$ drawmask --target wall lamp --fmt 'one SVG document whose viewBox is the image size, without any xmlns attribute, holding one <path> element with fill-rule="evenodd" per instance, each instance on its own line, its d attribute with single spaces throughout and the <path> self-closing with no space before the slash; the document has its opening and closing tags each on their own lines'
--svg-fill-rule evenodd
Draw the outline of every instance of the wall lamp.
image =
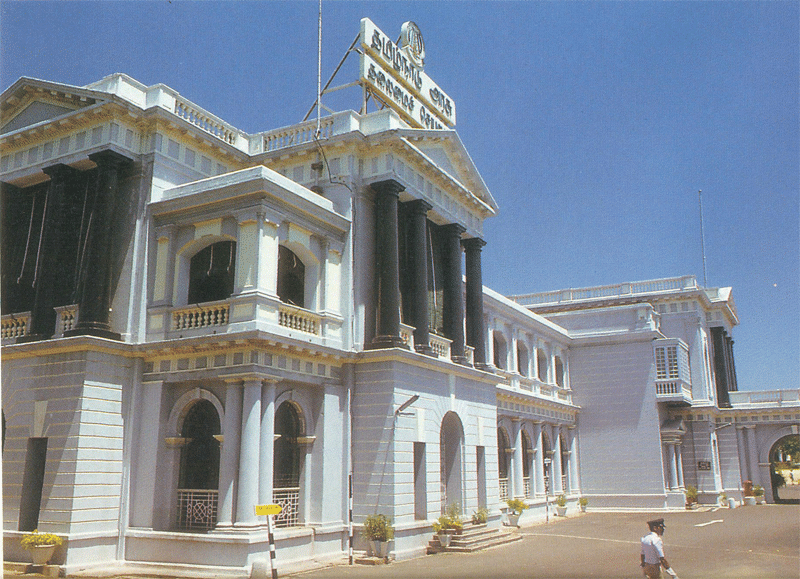
<svg viewBox="0 0 800 579">
<path fill-rule="evenodd" d="M 395 415 L 398 415 L 415 403 L 420 397 L 418 394 L 415 394 L 405 402 L 395 411 Z"/>
</svg>

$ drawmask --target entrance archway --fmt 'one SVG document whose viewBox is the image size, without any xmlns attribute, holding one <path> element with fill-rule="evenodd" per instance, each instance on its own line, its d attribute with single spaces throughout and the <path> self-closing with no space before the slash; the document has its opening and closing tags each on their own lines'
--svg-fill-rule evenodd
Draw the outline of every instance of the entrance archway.
<svg viewBox="0 0 800 579">
<path fill-rule="evenodd" d="M 440 433 L 440 445 L 442 504 L 442 512 L 444 513 L 447 506 L 456 504 L 463 508 L 463 463 L 464 433 L 461 420 L 455 412 L 450 411 L 446 413 L 442 421 Z"/>
<path fill-rule="evenodd" d="M 773 500 L 776 503 L 800 504 L 800 435 L 792 434 L 781 437 L 773 444 L 769 453 L 770 472 Z"/>
</svg>

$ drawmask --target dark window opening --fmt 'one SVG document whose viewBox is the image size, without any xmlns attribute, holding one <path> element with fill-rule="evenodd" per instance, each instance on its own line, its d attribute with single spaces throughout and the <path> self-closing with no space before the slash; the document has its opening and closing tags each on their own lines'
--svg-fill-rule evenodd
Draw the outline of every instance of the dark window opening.
<svg viewBox="0 0 800 579">
<path fill-rule="evenodd" d="M 278 274 L 277 291 L 279 299 L 283 302 L 287 303 L 303 308 L 305 307 L 305 266 L 295 253 L 284 246 L 279 246 Z"/>
<path fill-rule="evenodd" d="M 29 532 L 35 530 L 38 526 L 44 480 L 48 438 L 29 438 L 28 441 L 20 504 L 18 527 L 19 531 Z"/>
<path fill-rule="evenodd" d="M 508 469 L 509 463 L 507 450 L 510 449 L 509 439 L 504 429 L 498 427 L 498 462 L 499 478 L 504 479 L 508 479 Z"/>
<path fill-rule="evenodd" d="M 284 402 L 279 407 L 275 416 L 275 433 L 278 437 L 274 444 L 274 467 L 273 484 L 275 489 L 299 487 L 300 473 L 300 450 L 297 439 L 300 435 L 300 418 L 296 409 L 292 403 Z"/>
<path fill-rule="evenodd" d="M 180 478 L 179 484 L 181 489 L 206 490 L 214 490 L 218 489 L 220 456 L 220 443 L 214 436 L 220 434 L 220 420 L 216 409 L 212 403 L 206 400 L 201 400 L 193 405 L 186 417 L 183 424 L 181 435 L 187 442 L 181 451 Z"/>
<path fill-rule="evenodd" d="M 200 251 L 191 258 L 190 265 L 188 303 L 192 304 L 223 300 L 231 296 L 234 286 L 236 244 L 232 241 L 223 241 L 212 244 Z"/>
</svg>

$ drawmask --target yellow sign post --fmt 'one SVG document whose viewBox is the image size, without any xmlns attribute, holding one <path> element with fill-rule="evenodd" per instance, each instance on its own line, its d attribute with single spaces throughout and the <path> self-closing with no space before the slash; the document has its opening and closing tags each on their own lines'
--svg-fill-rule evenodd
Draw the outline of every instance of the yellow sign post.
<svg viewBox="0 0 800 579">
<path fill-rule="evenodd" d="M 281 513 L 282 509 L 281 505 L 277 504 L 269 504 L 265 505 L 255 505 L 255 512 L 257 516 L 264 515 L 276 515 Z"/>
</svg>

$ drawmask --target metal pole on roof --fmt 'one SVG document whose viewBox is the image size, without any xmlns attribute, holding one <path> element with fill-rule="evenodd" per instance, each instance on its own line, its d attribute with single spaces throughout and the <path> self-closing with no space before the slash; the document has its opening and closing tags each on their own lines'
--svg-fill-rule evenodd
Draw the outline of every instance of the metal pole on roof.
<svg viewBox="0 0 800 579">
<path fill-rule="evenodd" d="M 698 192 L 700 219 L 701 247 L 702 251 L 703 275 L 703 286 L 705 289 L 708 285 L 707 283 L 706 260 L 706 253 L 704 235 L 703 215 L 702 194 L 702 190 L 699 190 Z"/>
<path fill-rule="evenodd" d="M 322 34 L 322 0 L 319 0 L 318 23 L 318 62 L 317 95 L 317 121 L 315 135 L 318 139 L 320 135 L 321 119 L 321 98 L 322 94 L 321 83 Z"/>
</svg>

